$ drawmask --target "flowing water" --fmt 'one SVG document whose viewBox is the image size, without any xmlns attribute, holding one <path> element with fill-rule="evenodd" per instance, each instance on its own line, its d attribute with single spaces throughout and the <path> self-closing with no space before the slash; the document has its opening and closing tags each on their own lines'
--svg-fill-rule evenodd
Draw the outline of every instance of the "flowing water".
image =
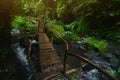
<svg viewBox="0 0 120 80">
<path fill-rule="evenodd" d="M 74 76 L 75 78 L 75 80 L 111 80 L 107 78 L 95 68 L 88 64 L 84 62 L 83 61 L 82 69 L 83 67 L 83 71 L 81 73 L 80 71 L 79 67 L 80 69 L 80 62 L 81 62 L 80 60 L 70 56 L 70 58 L 68 55 L 68 63 L 69 67 L 74 68 L 76 68 L 76 71 Z M 110 66 L 113 65 L 103 59 L 99 57 L 97 53 L 89 51 L 87 51 L 83 54 L 89 59 L 97 65 L 101 67 L 101 68 L 105 70 L 106 69 L 110 70 L 111 72 L 115 72 L 115 69 L 114 69 Z M 59 44 L 55 45 L 56 50 L 58 54 L 58 55 L 63 56 L 64 54 L 65 49 L 65 45 L 63 44 Z M 79 44 L 75 44 L 71 44 L 70 47 L 70 49 L 72 45 L 72 49 L 69 51 L 74 53 L 77 54 L 75 53 L 80 54 L 81 54 L 82 51 L 78 48 L 80 46 L 78 45 L 82 43 L 82 41 L 81 43 L 79 40 Z"/>
<path fill-rule="evenodd" d="M 91 67 L 89 66 L 91 65 L 86 65 L 87 67 L 85 68 L 86 67 L 82 67 L 86 69 L 84 70 L 82 77 L 82 80 L 104 80 L 102 79 L 107 80 L 109 80 L 104 76 L 96 69 L 92 67 L 92 68 L 87 71 L 86 70 L 88 70 L 86 68 Z M 94 61 L 94 63 L 97 63 L 95 64 L 99 66 L 103 68 L 101 69 L 108 69 L 113 72 L 114 72 L 114 69 L 112 69 L 109 63 L 101 59 L 97 58 L 98 59 L 93 59 Z"/>
<path fill-rule="evenodd" d="M 81 72 L 79 64 L 80 64 L 80 60 L 70 57 L 69 60 L 69 66 L 76 69 L 75 75 L 74 75 L 76 79 L 77 80 L 110 80 L 106 77 L 95 68 L 90 65 L 86 63 L 82 62 L 83 63 L 82 68 L 83 71 Z M 112 69 L 109 63 L 105 61 L 102 61 L 104 60 L 97 58 L 99 59 L 93 59 L 94 61 L 94 63 L 97 63 L 95 64 L 99 66 L 103 68 L 101 69 L 108 69 L 113 72 L 114 72 L 114 69 Z M 76 65 L 77 67 L 78 68 L 75 67 Z"/>
<path fill-rule="evenodd" d="M 104 76 L 96 69 L 87 64 L 83 64 L 83 70 L 82 74 L 80 74 L 80 70 L 77 70 L 75 74 L 75 76 L 76 80 L 110 80 L 104 77 L 106 76 Z M 17 43 L 12 45 L 12 49 L 13 49 L 15 53 L 17 58 L 21 64 L 25 69 L 25 71 L 27 75 L 27 80 L 32 80 L 33 74 L 30 67 L 27 59 L 27 55 L 25 53 L 25 48 L 21 47 L 19 42 Z M 86 52 L 85 55 L 87 55 L 88 58 L 92 58 L 90 59 L 99 66 L 103 68 L 104 69 L 108 69 L 113 72 L 115 72 L 115 71 L 112 67 L 111 69 L 111 64 L 104 60 L 100 58 L 95 54 L 93 53 L 92 55 L 92 52 Z M 69 62 L 69 66 L 73 68 L 73 67 L 77 68 L 81 67 L 79 66 L 80 60 L 76 59 L 72 57 L 71 57 L 68 59 L 70 63 Z M 59 56 L 63 56 L 64 55 L 65 45 L 63 44 L 58 44 L 54 46 Z M 38 42 L 34 40 L 30 41 L 33 43 L 37 43 Z M 78 50 L 74 49 L 73 48 L 73 52 Z M 71 45 L 74 46 L 78 46 L 76 45 Z M 91 53 L 90 55 L 88 54 Z M 80 41 L 79 43 L 81 43 Z"/>
<path fill-rule="evenodd" d="M 33 75 L 31 70 L 27 59 L 27 55 L 25 53 L 25 48 L 21 47 L 20 44 L 21 43 L 15 43 L 17 44 L 13 44 L 12 47 L 13 51 L 14 51 L 16 56 L 20 63 L 23 67 L 25 70 L 25 72 L 27 76 L 26 75 L 27 79 L 27 80 L 31 80 L 32 76 Z"/>
</svg>

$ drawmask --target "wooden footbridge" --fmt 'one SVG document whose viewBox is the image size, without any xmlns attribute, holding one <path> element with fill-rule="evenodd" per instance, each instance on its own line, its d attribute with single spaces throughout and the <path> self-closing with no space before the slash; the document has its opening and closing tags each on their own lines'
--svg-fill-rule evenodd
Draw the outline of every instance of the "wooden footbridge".
<svg viewBox="0 0 120 80">
<path fill-rule="evenodd" d="M 39 48 L 40 52 L 40 59 L 41 73 L 41 78 L 46 80 L 46 79 L 56 75 L 57 74 L 63 71 L 63 65 L 60 59 L 56 53 L 55 49 L 53 48 L 52 44 L 49 39 L 47 35 L 44 31 L 43 28 L 44 28 L 44 24 L 42 23 L 40 23 L 40 26 L 38 32 L 39 30 L 38 35 Z"/>
<path fill-rule="evenodd" d="M 66 60 L 67 56 L 73 56 L 80 59 L 85 62 L 89 64 L 98 69 L 98 70 L 109 78 L 109 80 L 118 80 L 116 79 L 107 73 L 102 69 L 94 64 L 94 63 L 82 56 L 77 54 L 67 53 L 68 47 L 68 45 L 66 41 L 64 41 L 66 45 L 66 49 L 64 57 L 64 61 L 63 64 L 56 52 L 54 48 L 53 47 L 53 46 L 44 30 L 44 22 L 40 22 L 39 25 L 38 30 L 38 34 L 37 32 L 38 36 L 39 50 L 39 61 L 38 65 L 40 66 L 40 76 L 39 74 L 40 78 L 38 79 L 37 77 L 36 80 L 61 80 L 60 78 L 65 76 L 66 74 Z M 57 75 L 62 75 L 60 76 Z"/>
</svg>

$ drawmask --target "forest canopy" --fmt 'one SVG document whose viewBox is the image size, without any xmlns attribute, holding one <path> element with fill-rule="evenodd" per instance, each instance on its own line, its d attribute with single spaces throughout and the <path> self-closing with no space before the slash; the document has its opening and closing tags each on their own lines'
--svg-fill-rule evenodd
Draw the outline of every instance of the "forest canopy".
<svg viewBox="0 0 120 80">
<path fill-rule="evenodd" d="M 8 20 L 4 18 L 8 24 L 11 16 L 12 21 L 15 16 L 21 16 L 25 17 L 34 18 L 40 20 L 44 17 L 46 18 L 46 22 L 48 22 L 51 20 L 55 20 L 65 28 L 67 31 L 66 26 L 70 28 L 68 29 L 74 31 L 72 32 L 79 35 L 80 34 L 85 35 L 96 36 L 103 37 L 109 39 L 116 40 L 114 41 L 120 42 L 120 27 L 119 29 L 120 23 L 120 11 L 119 7 L 120 3 L 120 0 L 18 0 L 11 1 L 3 0 L 1 2 L 1 11 L 0 13 L 6 15 L 4 14 L 9 14 L 5 16 L 7 16 L 9 20 L 7 21 Z M 4 25 L 1 25 L 4 23 L 0 23 L 1 24 L 0 29 L 2 29 Z M 6 28 L 8 29 L 8 32 L 10 32 L 10 28 Z M 1 13 L 5 11 L 6 10 L 6 13 Z M 1 22 L 3 22 L 1 17 Z M 4 28 L 6 29 L 5 26 Z M 2 11 L 3 9 L 4 11 Z M 104 34 L 103 32 L 104 30 Z M 7 5 L 4 5 L 5 4 Z M 76 31 L 78 32 L 75 32 Z"/>
<path fill-rule="evenodd" d="M 0 54 L 0 65 L 2 65 L 6 63 L 6 55 L 11 55 L 7 53 L 9 53 L 11 49 L 11 44 L 12 44 L 17 41 L 23 45 L 28 47 L 30 41 L 29 39 L 36 39 L 36 36 L 38 39 L 38 35 L 36 35 L 38 32 L 38 26 L 42 25 L 38 23 L 42 23 L 45 27 L 44 29 L 51 40 L 51 43 L 53 40 L 53 42 L 58 40 L 58 43 L 61 42 L 60 39 L 64 41 L 64 40 L 69 42 L 72 44 L 80 44 L 79 49 L 83 51 L 88 50 L 92 51 L 91 50 L 95 51 L 99 53 L 104 53 L 107 49 L 109 45 L 107 41 L 112 41 L 118 43 L 116 44 L 120 43 L 120 0 L 0 0 Z M 13 39 L 17 37 L 13 35 L 12 30 L 14 33 L 14 29 L 18 31 L 17 39 Z M 110 56 L 105 57 L 105 59 L 112 58 L 115 60 L 111 54 L 117 53 L 115 51 L 112 53 L 110 53 Z M 119 64 L 117 61 L 116 63 L 112 62 L 115 64 Z M 118 73 L 119 73 L 120 73 L 120 69 L 118 69 Z M 28 40 L 24 41 L 24 39 L 28 39 Z M 116 55 L 114 55 L 116 59 Z M 23 42 L 28 42 L 28 44 L 27 43 Z M 120 59 L 118 56 L 117 57 Z M 116 74 L 117 74 L 117 73 L 113 73 Z"/>
</svg>

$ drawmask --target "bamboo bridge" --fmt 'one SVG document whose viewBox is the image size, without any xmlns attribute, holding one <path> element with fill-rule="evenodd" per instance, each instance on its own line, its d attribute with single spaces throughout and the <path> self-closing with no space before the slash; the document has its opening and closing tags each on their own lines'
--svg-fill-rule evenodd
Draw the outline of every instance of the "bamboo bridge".
<svg viewBox="0 0 120 80">
<path fill-rule="evenodd" d="M 106 72 L 101 68 L 99 67 L 95 64 L 86 58 L 80 55 L 71 53 L 67 53 L 68 49 L 68 44 L 64 39 L 64 41 L 66 45 L 66 49 L 64 57 L 64 61 L 63 64 L 56 52 L 53 46 L 44 30 L 44 22 L 39 22 L 38 27 L 38 34 L 37 32 L 38 37 L 39 51 L 38 56 L 39 60 L 38 64 L 40 67 L 40 71 L 37 72 L 40 72 L 40 75 L 36 76 L 39 77 L 37 76 L 41 77 L 38 79 L 37 77 L 36 80 L 61 80 L 61 77 L 65 77 L 67 72 L 66 71 L 66 62 L 67 56 L 72 56 L 78 58 L 83 61 L 91 65 L 97 69 L 102 73 L 107 76 L 110 80 L 117 80 L 117 79 L 113 77 Z M 33 53 L 32 55 L 34 55 Z"/>
</svg>

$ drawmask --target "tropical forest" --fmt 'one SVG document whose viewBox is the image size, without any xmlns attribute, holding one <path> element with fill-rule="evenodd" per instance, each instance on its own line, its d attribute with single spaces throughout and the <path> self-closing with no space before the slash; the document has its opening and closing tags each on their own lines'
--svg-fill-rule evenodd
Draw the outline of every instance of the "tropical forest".
<svg viewBox="0 0 120 80">
<path fill-rule="evenodd" d="M 120 0 L 0 0 L 0 80 L 120 80 Z"/>
</svg>

